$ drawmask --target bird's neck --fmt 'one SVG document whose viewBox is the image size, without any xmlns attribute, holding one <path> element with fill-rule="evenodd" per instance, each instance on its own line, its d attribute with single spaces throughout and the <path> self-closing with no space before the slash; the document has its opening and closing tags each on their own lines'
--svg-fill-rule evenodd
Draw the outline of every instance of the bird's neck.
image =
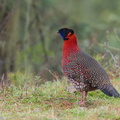
<svg viewBox="0 0 120 120">
<path fill-rule="evenodd" d="M 70 36 L 68 40 L 64 40 L 63 49 L 63 57 L 67 57 L 65 56 L 69 54 L 69 53 L 76 52 L 81 48 L 78 47 L 76 35 L 74 34 L 71 36 Z"/>
</svg>

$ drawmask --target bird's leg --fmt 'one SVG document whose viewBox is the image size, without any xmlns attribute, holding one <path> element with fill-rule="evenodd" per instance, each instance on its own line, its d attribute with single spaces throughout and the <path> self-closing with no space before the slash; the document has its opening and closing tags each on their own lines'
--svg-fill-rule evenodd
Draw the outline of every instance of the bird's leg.
<svg viewBox="0 0 120 120">
<path fill-rule="evenodd" d="M 81 101 L 78 102 L 79 105 L 85 105 L 87 95 L 87 91 L 82 91 L 84 92 L 80 92 L 82 93 L 82 97 Z"/>
</svg>

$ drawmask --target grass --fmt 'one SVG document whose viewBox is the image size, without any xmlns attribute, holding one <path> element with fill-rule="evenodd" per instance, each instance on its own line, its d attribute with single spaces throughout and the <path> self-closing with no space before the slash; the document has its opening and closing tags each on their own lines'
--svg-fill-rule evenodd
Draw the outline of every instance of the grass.
<svg viewBox="0 0 120 120">
<path fill-rule="evenodd" d="M 105 95 L 100 91 L 99 90 L 91 92 L 90 91 L 87 98 L 87 102 L 85 106 L 78 106 L 78 102 L 80 98 L 80 93 L 76 92 L 71 94 L 65 89 L 68 84 L 64 78 L 60 80 L 52 82 L 49 81 L 39 86 L 37 86 L 34 84 L 27 84 L 20 86 L 11 85 L 10 87 L 1 90 L 0 93 L 0 119 L 3 120 L 89 120 L 120 120 L 120 99 L 118 98 L 109 97 Z M 117 90 L 120 92 L 120 78 L 118 78 L 111 81 Z M 39 78 L 41 80 L 38 76 L 37 80 L 37 82 Z M 13 73 L 12 76 L 13 78 Z"/>
</svg>

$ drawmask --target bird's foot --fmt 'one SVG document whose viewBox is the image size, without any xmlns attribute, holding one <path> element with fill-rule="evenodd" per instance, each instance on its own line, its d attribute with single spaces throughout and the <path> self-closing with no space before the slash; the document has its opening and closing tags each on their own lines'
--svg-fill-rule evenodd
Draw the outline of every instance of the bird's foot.
<svg viewBox="0 0 120 120">
<path fill-rule="evenodd" d="M 82 104 L 82 106 L 85 105 L 85 101 L 79 101 L 78 104 L 79 105 L 81 106 Z"/>
</svg>

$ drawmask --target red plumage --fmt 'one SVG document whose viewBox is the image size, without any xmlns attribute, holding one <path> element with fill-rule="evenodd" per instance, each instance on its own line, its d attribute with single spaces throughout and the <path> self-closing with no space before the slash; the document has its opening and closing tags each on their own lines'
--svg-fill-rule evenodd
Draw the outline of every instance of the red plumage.
<svg viewBox="0 0 120 120">
<path fill-rule="evenodd" d="M 75 35 L 73 30 L 65 28 L 63 28 L 58 31 L 62 37 L 64 41 L 63 45 L 62 56 L 62 66 L 64 74 L 68 77 L 68 79 L 74 86 L 79 92 L 82 92 L 82 99 L 79 103 L 80 105 L 85 103 L 88 90 L 89 91 L 99 89 L 104 93 L 109 96 L 120 97 L 120 95 L 112 85 L 110 82 L 109 78 L 106 72 L 95 59 L 90 56 L 84 52 L 80 49 L 77 43 L 77 40 L 76 35 Z"/>
</svg>

